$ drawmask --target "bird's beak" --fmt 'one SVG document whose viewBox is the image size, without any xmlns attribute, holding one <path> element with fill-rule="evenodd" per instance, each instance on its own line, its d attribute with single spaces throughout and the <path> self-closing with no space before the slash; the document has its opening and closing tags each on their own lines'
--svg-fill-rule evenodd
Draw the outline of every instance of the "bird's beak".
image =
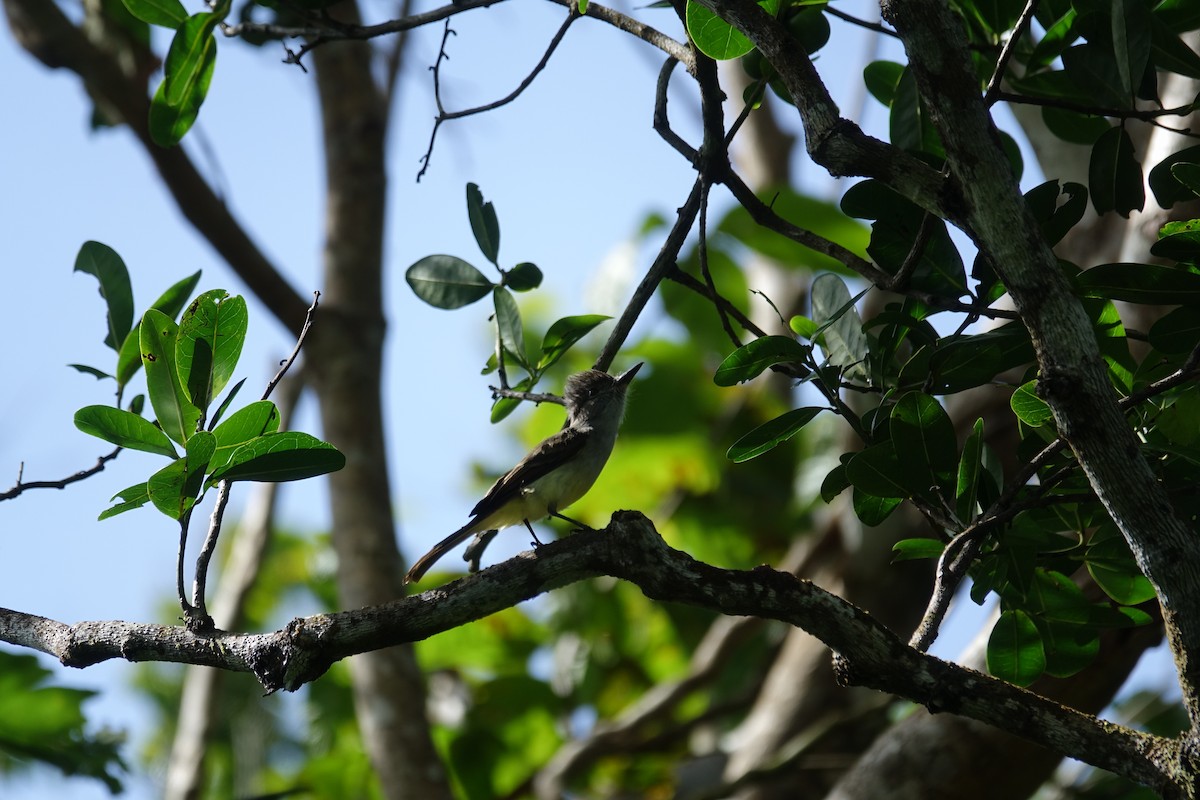
<svg viewBox="0 0 1200 800">
<path fill-rule="evenodd" d="M 632 380 L 640 368 L 643 366 L 644 362 L 639 362 L 616 378 L 616 383 L 621 386 L 627 386 Z"/>
</svg>

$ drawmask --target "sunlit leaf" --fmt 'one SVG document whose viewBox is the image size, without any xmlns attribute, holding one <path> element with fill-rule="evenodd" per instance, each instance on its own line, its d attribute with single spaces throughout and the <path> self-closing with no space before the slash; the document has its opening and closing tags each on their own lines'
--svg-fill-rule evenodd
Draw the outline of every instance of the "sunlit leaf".
<svg viewBox="0 0 1200 800">
<path fill-rule="evenodd" d="M 1002 613 L 989 638 L 987 649 L 987 668 L 991 675 L 1019 686 L 1027 686 L 1041 676 L 1046 666 L 1046 658 L 1041 636 L 1035 624 L 1028 614 L 1020 610 L 1007 610 Z"/>
</svg>

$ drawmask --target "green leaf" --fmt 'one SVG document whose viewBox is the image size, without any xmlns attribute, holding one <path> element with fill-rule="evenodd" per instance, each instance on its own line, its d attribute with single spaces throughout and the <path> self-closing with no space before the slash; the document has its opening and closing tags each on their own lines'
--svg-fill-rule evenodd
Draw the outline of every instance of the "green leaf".
<svg viewBox="0 0 1200 800">
<path fill-rule="evenodd" d="M 210 471 L 217 472 L 228 464 L 235 451 L 248 442 L 262 436 L 277 431 L 280 423 L 280 416 L 274 403 L 268 400 L 261 400 L 250 404 L 235 412 L 226 420 L 214 428 L 213 433 L 216 443 L 216 449 L 210 464 Z"/>
<path fill-rule="evenodd" d="M 98 522 L 141 507 L 150 501 L 147 484 L 143 482 L 126 488 L 114 495 L 110 501 L 120 498 L 121 502 L 103 511 L 98 518 Z"/>
<path fill-rule="evenodd" d="M 907 67 L 898 82 L 893 96 L 889 118 L 889 138 L 895 146 L 907 151 L 928 153 L 937 158 L 943 158 L 945 153 L 917 88 L 915 76 Z"/>
<path fill-rule="evenodd" d="M 523 262 L 516 265 L 504 275 L 503 284 L 514 291 L 521 292 L 529 291 L 541 285 L 543 278 L 541 270 L 535 265 L 529 262 Z"/>
<path fill-rule="evenodd" d="M 920 480 L 916 481 L 916 493 L 912 488 L 912 483 L 906 467 L 901 465 L 893 443 L 888 441 L 868 447 L 852 456 L 846 465 L 846 476 L 851 485 L 858 490 L 877 497 L 902 499 L 925 490 Z"/>
<path fill-rule="evenodd" d="M 1083 295 L 1141 304 L 1188 305 L 1200 303 L 1200 275 L 1186 270 L 1161 265 L 1126 263 L 1102 264 L 1082 272 L 1074 279 Z"/>
<path fill-rule="evenodd" d="M 1173 174 L 1173 167 L 1180 163 L 1200 163 L 1200 144 L 1180 150 L 1165 158 L 1150 170 L 1148 182 L 1159 205 L 1165 209 L 1171 208 L 1175 203 L 1195 200 L 1196 195 L 1193 190 L 1179 181 Z"/>
<path fill-rule="evenodd" d="M 900 383 L 908 385 L 928 385 L 930 391 L 939 394 L 949 394 L 991 382 L 998 374 L 1034 361 L 1034 352 L 1026 329 L 1018 322 L 982 334 L 944 338 L 935 346 L 922 346 L 902 368 Z"/>
<path fill-rule="evenodd" d="M 474 183 L 467 183 L 466 188 L 466 195 L 469 219 L 474 236 L 480 249 L 489 262 L 497 264 L 500 235 L 498 219 L 493 203 L 484 201 L 479 187 Z"/>
<path fill-rule="evenodd" d="M 107 335 L 103 343 L 117 351 L 132 326 L 133 310 L 133 296 L 128 272 L 124 263 L 115 250 L 99 242 L 89 241 L 83 244 L 77 256 L 74 271 L 93 275 L 100 282 L 99 290 L 107 305 Z"/>
<path fill-rule="evenodd" d="M 904 465 L 908 473 L 905 480 L 907 486 L 920 488 L 919 495 L 936 501 L 936 488 L 950 484 L 958 459 L 957 445 L 953 424 L 942 406 L 931 396 L 917 392 L 909 392 L 900 398 L 890 413 L 889 422 L 892 443 L 899 461 Z"/>
<path fill-rule="evenodd" d="M 1143 174 L 1141 164 L 1136 158 L 1131 137 L 1122 127 L 1114 127 L 1101 135 L 1093 146 L 1089 168 L 1089 181 L 1093 205 L 1099 215 L 1114 210 L 1127 219 L 1132 211 L 1143 209 L 1145 201 Z"/>
<path fill-rule="evenodd" d="M 1128 96 L 1133 97 L 1148 63 L 1151 49 L 1151 5 L 1143 0 L 1112 0 L 1111 25 L 1113 56 L 1123 88 Z"/>
<path fill-rule="evenodd" d="M 247 378 L 243 378 L 235 384 L 222 401 L 214 415 L 209 420 L 208 425 L 210 430 L 220 422 L 228 408 L 242 388 Z"/>
<path fill-rule="evenodd" d="M 1187 28 L 1174 27 L 1164 22 L 1157 12 L 1162 10 L 1161 5 L 1152 17 L 1151 24 L 1151 51 L 1155 67 L 1160 70 L 1174 72 L 1195 79 L 1200 77 L 1200 58 L 1178 34 Z"/>
<path fill-rule="evenodd" d="M 1013 394 L 1010 399 L 1010 405 L 1015 415 L 1024 423 L 1035 428 L 1053 420 L 1053 415 L 1048 405 L 1037 393 L 1037 380 L 1031 380 L 1020 386 Z"/>
<path fill-rule="evenodd" d="M 168 437 L 151 422 L 131 412 L 109 406 L 93 405 L 78 410 L 74 416 L 74 424 L 79 430 L 102 439 L 118 446 L 175 458 L 177 454 Z"/>
<path fill-rule="evenodd" d="M 744 35 L 711 11 L 693 0 L 689 0 L 686 5 L 685 20 L 688 34 L 701 52 L 715 60 L 726 60 L 741 57 L 755 48 Z M 759 0 L 759 4 L 770 16 L 776 16 L 779 8 L 779 0 Z"/>
<path fill-rule="evenodd" d="M 866 88 L 873 97 L 886 107 L 891 107 L 897 88 L 905 69 L 904 65 L 894 62 L 881 60 L 869 63 L 863 70 L 863 75 Z"/>
<path fill-rule="evenodd" d="M 276 482 L 300 480 L 325 474 L 342 469 L 345 464 L 345 456 L 332 445 L 303 432 L 286 431 L 266 434 L 248 442 L 236 450 L 225 469 L 212 473 L 210 484 L 220 480 L 238 481 L 245 480 Z"/>
<path fill-rule="evenodd" d="M 99 380 L 113 378 L 114 376 L 96 368 L 80 364 L 68 364 L 68 366 L 82 373 L 90 375 Z"/>
<path fill-rule="evenodd" d="M 820 493 L 823 501 L 829 503 L 844 490 L 850 486 L 850 484 L 846 476 L 845 463 L 840 463 L 837 467 L 833 468 L 826 476 L 822 482 Z"/>
<path fill-rule="evenodd" d="M 577 4 L 578 12 L 581 16 L 586 15 L 588 4 L 588 0 L 578 0 Z"/>
<path fill-rule="evenodd" d="M 898 541 L 892 547 L 893 554 L 893 563 L 910 560 L 935 559 L 940 557 L 945 548 L 945 543 L 937 539 L 925 538 L 911 538 Z"/>
<path fill-rule="evenodd" d="M 1097 528 L 1090 541 L 1084 556 L 1089 573 L 1104 592 L 1116 602 L 1125 605 L 1137 605 L 1155 598 L 1154 588 L 1141 572 L 1125 540 L 1113 524 L 1105 523 Z"/>
<path fill-rule="evenodd" d="M 523 327 L 518 306 L 514 298 L 510 292 L 502 287 L 496 287 L 493 293 L 494 299 L 498 336 L 504 350 L 514 357 L 523 368 L 530 369 L 524 341 Z"/>
<path fill-rule="evenodd" d="M 204 12 L 189 17 L 178 29 L 172 41 L 164 66 L 164 78 L 152 100 L 149 118 L 150 136 L 162 148 L 177 145 L 194 123 L 208 90 L 215 67 L 217 45 L 213 32 L 221 18 L 214 13 Z"/>
<path fill-rule="evenodd" d="M 503 420 L 520 406 L 521 401 L 515 398 L 507 397 L 499 397 L 494 402 L 490 414 L 490 423 L 495 424 Z M 529 391 L 535 383 L 532 377 L 525 377 L 511 388 L 517 392 Z"/>
<path fill-rule="evenodd" d="M 819 407 L 805 407 L 789 411 L 747 433 L 731 446 L 727 452 L 727 458 L 736 463 L 747 461 L 765 453 L 791 438 L 824 409 Z"/>
<path fill-rule="evenodd" d="M 1095 101 L 1091 105 L 1123 109 L 1132 108 L 1133 95 L 1125 90 L 1112 53 L 1105 42 L 1090 43 L 1069 47 L 1061 56 L 1065 71 L 1073 84 L 1072 89 L 1078 103 L 1080 95 Z"/>
<path fill-rule="evenodd" d="M 801 315 L 795 315 L 790 318 L 789 323 L 789 328 L 799 337 L 810 341 L 816 336 L 818 328 L 817 324 L 810 319 Z"/>
<path fill-rule="evenodd" d="M 900 504 L 904 502 L 902 498 L 896 498 L 878 497 L 855 488 L 852 493 L 852 506 L 856 515 L 863 524 L 869 526 L 877 526 L 883 523 Z"/>
<path fill-rule="evenodd" d="M 172 319 L 176 318 L 199 283 L 202 271 L 198 271 L 176 283 L 169 287 L 150 307 L 160 311 Z M 141 323 L 139 319 L 125 339 L 120 349 L 116 376 L 119 388 L 126 386 L 142 365 L 140 350 L 140 329 Z"/>
<path fill-rule="evenodd" d="M 1041 109 L 1043 121 L 1049 131 L 1062 140 L 1072 143 L 1092 147 L 1098 138 L 1113 127 L 1106 118 L 1053 107 L 1047 106 Z"/>
<path fill-rule="evenodd" d="M 1046 666 L 1046 657 L 1041 636 L 1034 622 L 1026 612 L 1019 610 L 1007 610 L 1002 613 L 989 638 L 987 649 L 987 670 L 994 676 L 1019 686 L 1027 686 L 1041 676 Z"/>
<path fill-rule="evenodd" d="M 800 344 L 790 337 L 778 335 L 771 335 L 756 339 L 737 349 L 724 359 L 715 372 L 713 381 L 716 385 L 726 387 L 735 385 L 755 378 L 772 365 L 780 363 L 793 363 L 802 366 L 810 357 L 811 347 Z"/>
<path fill-rule="evenodd" d="M 225 290 L 218 289 L 203 293 L 190 304 L 181 321 L 176 339 L 176 367 L 187 399 L 202 412 L 206 412 L 213 399 L 224 389 L 236 367 L 246 337 L 248 318 L 245 300 L 239 296 L 230 297 Z"/>
<path fill-rule="evenodd" d="M 1181 184 L 1185 186 L 1195 194 L 1200 196 L 1200 164 L 1185 162 L 1179 162 L 1171 165 L 1170 170 L 1173 177 Z"/>
<path fill-rule="evenodd" d="M 1149 338 L 1151 345 L 1162 353 L 1171 354 L 1189 353 L 1200 341 L 1200 309 L 1186 306 L 1182 306 L 1170 312 L 1156 322 L 1149 331 Z"/>
<path fill-rule="evenodd" d="M 959 463 L 955 495 L 956 499 L 955 508 L 959 521 L 965 522 L 974 518 L 978 502 L 979 486 L 982 469 L 982 459 L 984 424 L 983 418 L 975 420 L 972 430 L 964 444 Z"/>
<path fill-rule="evenodd" d="M 612 318 L 606 315 L 590 314 L 564 317 L 554 322 L 544 335 L 541 346 L 541 356 L 536 370 L 541 373 L 559 360 L 569 349 L 594 328 Z"/>
<path fill-rule="evenodd" d="M 438 308 L 450 310 L 462 307 L 477 301 L 491 292 L 494 286 L 478 269 L 459 258 L 447 255 L 431 255 L 418 260 L 406 272 L 406 279 L 415 294 L 428 304 Z"/>
<path fill-rule="evenodd" d="M 158 422 L 164 433 L 177 443 L 184 444 L 195 431 L 202 412 L 187 399 L 176 368 L 175 357 L 178 328 L 172 320 L 160 311 L 152 309 L 145 312 L 140 329 L 141 353 L 146 375 L 148 394 Z"/>
<path fill-rule="evenodd" d="M 189 439 L 186 450 L 186 455 L 151 476 L 146 485 L 150 500 L 158 510 L 175 520 L 181 519 L 194 505 L 203 486 L 203 479 L 216 445 L 214 435 L 201 430 Z"/>
<path fill-rule="evenodd" d="M 188 16 L 187 11 L 179 0 L 123 0 L 124 6 L 134 17 L 146 23 L 174 29 L 187 20 Z"/>
<path fill-rule="evenodd" d="M 836 275 L 826 273 L 820 275 L 813 281 L 811 289 L 812 319 L 820 325 L 821 344 L 829 363 L 843 368 L 852 376 L 863 377 L 866 373 L 864 363 L 868 352 L 867 338 L 862 329 L 862 321 L 854 307 L 855 299 L 851 297 L 844 281 Z"/>
<path fill-rule="evenodd" d="M 1062 184 L 1057 180 L 1049 180 L 1026 193 L 1025 198 L 1030 210 L 1038 221 L 1043 235 L 1049 245 L 1053 246 L 1060 242 L 1073 226 L 1081 220 L 1087 209 L 1088 192 L 1081 184 L 1069 182 Z M 1065 200 L 1059 199 L 1065 196 Z"/>
</svg>

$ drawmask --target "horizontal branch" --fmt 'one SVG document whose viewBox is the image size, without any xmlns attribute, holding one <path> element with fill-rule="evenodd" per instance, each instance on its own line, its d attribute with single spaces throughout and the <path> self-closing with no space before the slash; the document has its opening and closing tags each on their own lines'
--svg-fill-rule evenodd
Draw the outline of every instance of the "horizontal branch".
<svg viewBox="0 0 1200 800">
<path fill-rule="evenodd" d="M 667 546 L 643 514 L 618 511 L 605 531 L 582 532 L 522 554 L 502 564 L 416 596 L 368 608 L 295 619 L 280 631 L 260 634 L 190 634 L 184 627 L 118 622 L 84 622 L 72 626 L 32 615 L 0 609 L 0 640 L 51 654 L 67 666 L 82 667 L 113 658 L 183 662 L 253 673 L 267 690 L 295 689 L 323 674 L 332 663 L 351 655 L 423 639 L 511 607 L 553 589 L 588 578 L 611 575 L 635 583 L 650 599 L 688 604 L 726 615 L 774 619 L 805 629 L 838 653 L 839 681 L 885 691 L 931 708 L 977 719 L 1164 792 L 1173 790 L 1165 763 L 1177 755 L 1177 743 L 1104 722 L 987 675 L 917 652 L 863 610 L 805 580 L 764 566 L 751 570 L 726 570 L 707 565 Z"/>
</svg>

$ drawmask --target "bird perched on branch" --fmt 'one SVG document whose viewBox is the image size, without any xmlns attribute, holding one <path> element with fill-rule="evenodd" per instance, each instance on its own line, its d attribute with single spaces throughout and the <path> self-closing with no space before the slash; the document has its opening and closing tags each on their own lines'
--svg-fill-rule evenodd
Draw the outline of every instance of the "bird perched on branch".
<svg viewBox="0 0 1200 800">
<path fill-rule="evenodd" d="M 406 584 L 418 581 L 437 560 L 471 536 L 523 523 L 533 533 L 531 522 L 550 516 L 558 517 L 581 527 L 587 527 L 559 513 L 586 493 L 598 478 L 612 451 L 624 413 L 628 387 L 643 363 L 639 363 L 617 377 L 598 370 L 590 370 L 569 376 L 564 391 L 567 420 L 562 430 L 541 442 L 511 470 L 497 480 L 484 497 L 472 510 L 469 522 L 435 546 L 414 564 L 405 577 Z"/>
</svg>

